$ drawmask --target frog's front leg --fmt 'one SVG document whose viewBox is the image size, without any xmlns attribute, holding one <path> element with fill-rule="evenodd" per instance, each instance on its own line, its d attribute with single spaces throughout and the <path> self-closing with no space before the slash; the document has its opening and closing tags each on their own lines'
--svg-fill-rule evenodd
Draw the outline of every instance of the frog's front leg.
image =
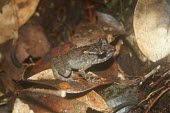
<svg viewBox="0 0 170 113">
<path fill-rule="evenodd" d="M 96 82 L 100 81 L 98 76 L 95 76 L 91 74 L 88 74 L 84 71 L 87 69 L 92 66 L 90 65 L 92 64 L 87 64 L 85 65 L 78 70 L 80 75 L 89 82 L 94 82 L 98 81 Z"/>
</svg>

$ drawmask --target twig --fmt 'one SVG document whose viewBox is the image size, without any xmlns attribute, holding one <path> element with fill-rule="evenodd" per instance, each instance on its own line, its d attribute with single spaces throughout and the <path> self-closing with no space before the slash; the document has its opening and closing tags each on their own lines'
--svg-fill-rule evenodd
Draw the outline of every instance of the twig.
<svg viewBox="0 0 170 113">
<path fill-rule="evenodd" d="M 158 79 L 155 83 L 151 85 L 152 88 L 157 86 L 157 84 L 158 86 L 160 82 L 164 80 L 162 79 L 165 79 L 166 75 L 168 75 L 170 72 L 170 70 L 167 71 L 161 76 L 162 77 Z M 169 74 L 169 76 L 170 76 L 170 75 Z"/>
<path fill-rule="evenodd" d="M 148 113 L 152 107 L 158 100 L 158 99 L 168 91 L 170 90 L 170 87 L 169 87 L 166 89 L 158 95 L 156 99 L 154 100 L 146 111 L 145 113 Z"/>
<path fill-rule="evenodd" d="M 30 89 L 25 89 L 20 92 L 24 92 L 27 91 L 31 92 L 40 93 L 52 95 L 62 97 L 62 98 L 66 97 L 66 92 L 63 90 L 54 90 L 48 89 L 34 88 L 28 88 Z"/>
<path fill-rule="evenodd" d="M 150 72 L 144 76 L 144 79 L 146 79 L 150 77 L 152 75 L 159 71 L 161 67 L 159 64 L 156 68 L 155 68 Z"/>
<path fill-rule="evenodd" d="M 23 67 L 24 65 L 26 68 L 37 65 L 34 63 L 23 63 Z"/>
<path fill-rule="evenodd" d="M 165 86 L 162 87 L 150 93 L 147 97 L 148 98 L 143 99 L 137 106 L 141 105 L 141 104 L 150 98 L 152 97 L 150 96 L 152 96 L 159 91 L 165 87 Z"/>
<path fill-rule="evenodd" d="M 90 23 L 94 23 L 93 20 L 92 7 L 93 9 L 92 5 L 91 5 L 89 0 L 86 0 L 86 5 L 88 10 L 88 14 Z"/>
<path fill-rule="evenodd" d="M 141 83 L 140 83 L 142 86 L 142 82 L 143 82 L 148 78 L 157 72 L 161 69 L 161 66 L 159 65 L 150 72 L 141 78 Z"/>
</svg>

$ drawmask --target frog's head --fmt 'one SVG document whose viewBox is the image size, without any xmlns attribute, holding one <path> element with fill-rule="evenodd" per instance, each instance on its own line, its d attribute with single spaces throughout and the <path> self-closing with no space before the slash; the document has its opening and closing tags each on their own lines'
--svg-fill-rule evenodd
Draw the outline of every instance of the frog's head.
<svg viewBox="0 0 170 113">
<path fill-rule="evenodd" d="M 100 49 L 101 53 L 100 51 L 99 54 L 103 54 L 103 53 L 107 55 L 113 54 L 115 51 L 115 47 L 108 43 L 108 40 L 105 38 L 101 38 L 97 44 Z"/>
<path fill-rule="evenodd" d="M 97 44 L 98 50 L 99 51 L 97 57 L 98 57 L 97 62 L 99 63 L 104 62 L 112 57 L 113 53 L 116 51 L 115 47 L 108 43 L 108 40 L 105 38 L 101 38 Z"/>
<path fill-rule="evenodd" d="M 88 46 L 90 47 L 86 50 L 82 52 L 87 55 L 92 55 L 96 57 L 94 61 L 93 60 L 93 64 L 95 64 L 103 62 L 111 58 L 113 54 L 115 51 L 115 47 L 108 43 L 108 40 L 105 38 L 100 38 L 98 42 L 90 46 Z"/>
</svg>

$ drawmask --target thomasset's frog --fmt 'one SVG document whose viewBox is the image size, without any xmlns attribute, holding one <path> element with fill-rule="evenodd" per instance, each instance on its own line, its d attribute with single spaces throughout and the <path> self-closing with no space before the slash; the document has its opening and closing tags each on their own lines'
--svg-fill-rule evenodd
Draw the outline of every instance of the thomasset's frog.
<svg viewBox="0 0 170 113">
<path fill-rule="evenodd" d="M 98 64 L 104 62 L 112 57 L 112 56 L 115 51 L 115 50 L 114 46 L 110 45 L 107 40 L 106 38 L 102 38 L 96 43 L 88 46 L 78 47 L 80 48 L 75 48 L 71 50 L 67 53 L 63 55 L 58 56 L 52 60 L 52 67 L 53 73 L 56 77 L 57 78 L 63 81 L 67 81 L 74 80 L 70 77 L 72 70 L 72 69 L 77 70 L 78 70 L 79 74 L 83 76 L 82 77 L 88 81 L 92 81 L 92 78 L 94 81 L 94 78 L 89 75 L 84 71 L 93 65 L 96 64 Z"/>
</svg>

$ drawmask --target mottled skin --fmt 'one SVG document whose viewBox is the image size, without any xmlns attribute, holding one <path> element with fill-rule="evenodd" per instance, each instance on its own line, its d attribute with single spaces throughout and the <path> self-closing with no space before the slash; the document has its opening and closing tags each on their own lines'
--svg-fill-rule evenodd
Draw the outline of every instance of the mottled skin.
<svg viewBox="0 0 170 113">
<path fill-rule="evenodd" d="M 91 79 L 89 75 L 85 73 L 85 70 L 92 66 L 92 65 L 97 64 L 104 62 L 112 57 L 113 53 L 115 52 L 115 48 L 111 45 L 108 43 L 107 39 L 103 38 L 101 39 L 100 39 L 98 43 L 87 46 L 85 46 L 77 48 L 71 50 L 67 53 L 63 55 L 59 56 L 54 59 L 53 58 L 52 64 L 52 68 L 53 72 L 56 77 L 57 78 L 63 81 L 68 81 L 73 79 L 69 77 L 72 71 L 72 69 L 78 70 L 80 74 L 84 78 L 89 81 L 91 81 Z"/>
</svg>

